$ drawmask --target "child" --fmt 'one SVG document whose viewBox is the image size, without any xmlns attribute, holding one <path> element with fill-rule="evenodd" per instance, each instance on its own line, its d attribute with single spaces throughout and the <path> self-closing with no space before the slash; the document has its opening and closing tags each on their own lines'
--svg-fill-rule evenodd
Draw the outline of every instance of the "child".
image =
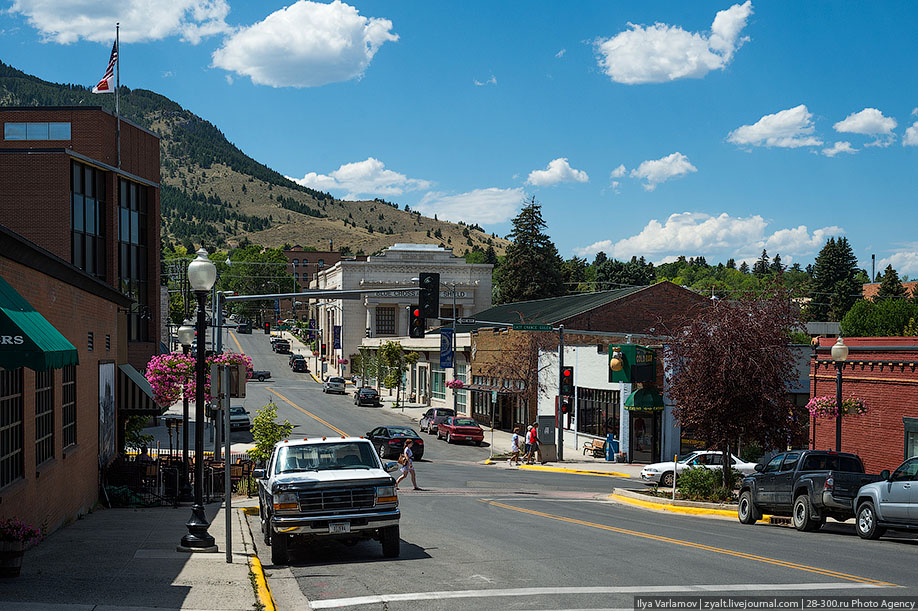
<svg viewBox="0 0 918 611">
<path fill-rule="evenodd" d="M 520 457 L 520 434 L 519 436 L 520 428 L 516 426 L 513 430 L 513 436 L 511 442 L 511 456 L 508 461 L 508 465 L 512 466 L 515 461 L 517 466 L 520 465 L 519 455 Z"/>
</svg>

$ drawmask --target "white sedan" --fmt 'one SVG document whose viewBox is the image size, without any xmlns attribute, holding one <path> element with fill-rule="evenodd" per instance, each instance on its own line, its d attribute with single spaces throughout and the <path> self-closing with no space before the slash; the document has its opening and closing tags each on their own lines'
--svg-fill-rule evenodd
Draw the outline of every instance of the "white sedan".
<svg viewBox="0 0 918 611">
<path fill-rule="evenodd" d="M 673 486 L 674 474 L 678 475 L 688 468 L 702 467 L 709 469 L 723 469 L 722 453 L 717 451 L 694 451 L 675 463 L 672 461 L 656 463 L 644 467 L 641 472 L 641 481 L 646 484 L 657 484 L 667 487 Z M 733 469 L 743 474 L 750 474 L 755 472 L 756 463 L 746 462 L 731 454 L 731 464 Z"/>
</svg>

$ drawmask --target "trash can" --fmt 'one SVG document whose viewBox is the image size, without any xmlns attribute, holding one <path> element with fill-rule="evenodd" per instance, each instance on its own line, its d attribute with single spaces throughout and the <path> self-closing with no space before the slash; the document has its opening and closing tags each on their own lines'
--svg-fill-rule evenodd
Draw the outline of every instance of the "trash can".
<svg viewBox="0 0 918 611">
<path fill-rule="evenodd" d="M 619 452 L 619 442 L 615 439 L 613 434 L 608 434 L 606 438 L 605 447 L 605 457 L 606 461 L 614 462 L 616 454 Z"/>
</svg>

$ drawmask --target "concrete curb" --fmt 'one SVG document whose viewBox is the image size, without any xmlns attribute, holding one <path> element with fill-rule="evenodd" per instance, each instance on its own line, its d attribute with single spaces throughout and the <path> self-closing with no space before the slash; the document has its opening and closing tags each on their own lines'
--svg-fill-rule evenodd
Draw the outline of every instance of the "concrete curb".
<svg viewBox="0 0 918 611">
<path fill-rule="evenodd" d="M 527 470 L 576 474 L 585 475 L 609 477 L 630 478 L 630 475 L 618 472 L 606 471 L 597 471 L 538 465 L 518 465 L 518 468 Z M 480 464 L 489 465 L 498 464 L 503 461 L 495 461 L 490 459 L 486 459 Z"/>
<path fill-rule="evenodd" d="M 605 498 L 618 502 L 641 508 L 663 511 L 688 515 L 705 516 L 737 519 L 737 509 L 728 510 L 724 509 L 718 509 L 716 504 L 677 500 L 673 501 L 669 499 L 646 500 L 648 496 L 625 489 L 614 489 L 612 494 Z M 790 526 L 788 518 L 769 515 L 763 515 L 761 521 L 768 524 L 783 526 Z"/>
<path fill-rule="evenodd" d="M 276 607 L 261 563 L 254 549 L 254 538 L 247 542 L 252 544 L 252 553 L 248 555 L 248 562 L 250 570 L 254 575 L 255 586 L 256 594 L 265 611 L 276 611 Z M 242 507 L 237 509 L 244 515 L 247 516 L 259 515 L 259 507 Z M 246 530 L 251 538 L 253 536 L 247 520 L 245 520 Z"/>
</svg>

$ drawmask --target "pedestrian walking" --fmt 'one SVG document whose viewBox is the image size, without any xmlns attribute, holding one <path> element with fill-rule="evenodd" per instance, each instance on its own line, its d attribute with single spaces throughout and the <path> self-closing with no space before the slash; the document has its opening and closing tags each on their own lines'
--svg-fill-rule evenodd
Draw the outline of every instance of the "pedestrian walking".
<svg viewBox="0 0 918 611">
<path fill-rule="evenodd" d="M 413 461 L 413 454 L 410 447 L 413 445 L 413 440 L 407 439 L 403 451 L 399 456 L 398 461 L 402 474 L 395 480 L 395 487 L 398 488 L 400 482 L 410 475 L 414 490 L 421 490 L 416 481 L 416 476 Z"/>
<path fill-rule="evenodd" d="M 521 445 L 520 428 L 516 426 L 513 430 L 513 435 L 511 441 L 511 449 L 510 447 L 511 456 L 507 464 L 512 466 L 513 462 L 516 462 L 516 466 L 520 466 L 520 453 Z"/>
<path fill-rule="evenodd" d="M 533 429 L 532 425 L 528 425 L 524 441 L 525 441 L 523 457 L 523 461 L 527 464 L 532 464 L 532 447 L 531 443 L 532 429 Z"/>
<path fill-rule="evenodd" d="M 542 457 L 540 446 L 540 441 L 538 435 L 538 427 L 537 423 L 534 423 L 531 428 L 531 436 L 530 440 L 532 457 L 533 462 L 536 458 L 540 464 L 544 464 Z"/>
</svg>

